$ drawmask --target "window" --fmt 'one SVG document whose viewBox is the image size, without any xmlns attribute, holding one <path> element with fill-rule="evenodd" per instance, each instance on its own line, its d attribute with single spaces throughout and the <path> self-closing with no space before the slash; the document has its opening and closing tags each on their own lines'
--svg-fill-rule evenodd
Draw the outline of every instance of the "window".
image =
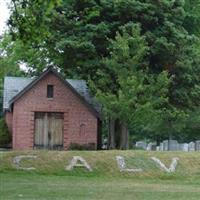
<svg viewBox="0 0 200 200">
<path fill-rule="evenodd" d="M 53 91 L 54 87 L 53 85 L 47 85 L 47 98 L 53 98 L 53 94 L 55 92 Z"/>
<path fill-rule="evenodd" d="M 80 133 L 79 131 L 80 136 L 85 136 L 85 127 L 86 129 L 85 124 L 81 124 L 80 127 Z"/>
</svg>

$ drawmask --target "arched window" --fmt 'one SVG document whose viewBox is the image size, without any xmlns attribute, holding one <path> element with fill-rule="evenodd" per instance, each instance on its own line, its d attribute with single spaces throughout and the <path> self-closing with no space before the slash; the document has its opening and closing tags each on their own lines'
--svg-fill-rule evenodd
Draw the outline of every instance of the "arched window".
<svg viewBox="0 0 200 200">
<path fill-rule="evenodd" d="M 84 136 L 85 134 L 85 126 L 86 128 L 85 124 L 82 123 L 80 126 L 80 133 L 79 131 L 80 136 Z"/>
</svg>

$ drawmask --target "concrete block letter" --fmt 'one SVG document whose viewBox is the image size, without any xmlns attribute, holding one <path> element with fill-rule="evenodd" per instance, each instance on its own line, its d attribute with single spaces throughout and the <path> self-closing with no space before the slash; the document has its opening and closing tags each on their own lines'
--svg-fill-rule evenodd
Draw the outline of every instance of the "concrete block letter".
<svg viewBox="0 0 200 200">
<path fill-rule="evenodd" d="M 26 167 L 21 167 L 20 164 L 21 160 L 24 159 L 36 159 L 37 157 L 38 156 L 28 155 L 22 155 L 14 157 L 13 162 L 14 167 L 18 168 L 16 169 L 31 170 L 35 170 L 35 168 L 33 167 L 28 167 L 24 168 Z"/>
<path fill-rule="evenodd" d="M 160 168 L 160 169 L 169 173 L 175 172 L 176 168 L 176 167 L 178 163 L 179 158 L 172 158 L 172 161 L 169 168 L 166 167 L 165 164 L 162 163 L 159 159 L 155 157 L 151 157 L 151 158 Z"/>
<path fill-rule="evenodd" d="M 119 172 L 142 172 L 143 170 L 141 168 L 137 169 L 130 169 L 126 168 L 126 164 L 124 158 L 125 157 L 120 156 L 116 156 L 116 158 L 119 170 L 121 171 Z"/>
<path fill-rule="evenodd" d="M 87 169 L 88 171 L 92 171 L 92 169 L 88 163 L 87 163 L 85 159 L 84 159 L 80 156 L 73 156 L 72 160 L 71 160 L 69 165 L 65 167 L 67 168 L 64 168 L 68 171 L 72 170 L 74 167 L 83 167 Z"/>
</svg>

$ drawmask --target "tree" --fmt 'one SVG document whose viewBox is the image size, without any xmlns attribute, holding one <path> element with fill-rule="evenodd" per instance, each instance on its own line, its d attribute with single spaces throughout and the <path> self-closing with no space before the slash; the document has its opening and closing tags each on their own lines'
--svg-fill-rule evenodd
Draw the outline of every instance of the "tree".
<svg viewBox="0 0 200 200">
<path fill-rule="evenodd" d="M 2 117 L 3 113 L 3 81 L 5 76 L 18 76 L 23 75 L 23 72 L 20 70 L 19 65 L 19 57 L 17 56 L 21 50 L 17 44 L 18 43 L 12 43 L 11 38 L 9 35 L 4 35 L 3 39 L 0 40 L 0 117 Z"/>
<path fill-rule="evenodd" d="M 104 60 L 110 60 L 110 50 L 107 48 L 112 40 L 116 37 L 116 33 L 119 32 L 121 27 L 127 27 L 131 24 L 139 24 L 141 31 L 140 35 L 145 41 L 145 47 L 148 47 L 148 53 L 138 61 L 140 70 L 149 78 L 150 73 L 155 81 L 167 71 L 170 80 L 168 96 L 168 105 L 163 105 L 162 120 L 163 125 L 155 127 L 140 130 L 151 136 L 161 135 L 156 132 L 159 132 L 165 135 L 167 130 L 169 135 L 179 136 L 182 137 L 180 133 L 188 126 L 186 122 L 189 115 L 195 111 L 200 105 L 200 96 L 199 89 L 200 85 L 199 18 L 199 5 L 198 0 L 192 1 L 188 0 L 184 1 L 180 0 L 173 1 L 167 0 L 157 1 L 151 0 L 147 1 L 139 0 L 80 0 L 53 0 L 49 1 L 31 0 L 12 0 L 13 4 L 11 7 L 11 16 L 9 21 L 10 31 L 13 41 L 23 43 L 28 51 L 26 52 L 35 52 L 31 56 L 27 55 L 21 57 L 22 60 L 26 60 L 31 68 L 40 71 L 44 65 L 53 64 L 61 69 L 67 76 L 92 80 L 96 88 L 100 88 L 102 93 L 107 92 L 106 89 L 110 87 L 111 94 L 118 95 L 119 88 L 123 87 L 121 78 L 116 79 L 112 79 L 114 71 L 108 67 Z M 116 66 L 123 75 L 124 69 Z M 137 49 L 142 51 L 143 46 L 139 46 Z M 37 63 L 30 59 L 33 56 Z M 133 52 L 138 56 L 139 52 Z"/>
<path fill-rule="evenodd" d="M 97 85 L 102 86 L 97 89 L 97 96 L 103 105 L 104 107 L 104 112 L 110 119 L 110 124 L 109 147 L 114 148 L 127 149 L 128 147 L 129 129 L 135 129 L 153 131 L 153 127 L 157 127 L 159 118 L 162 114 L 164 108 L 162 108 L 168 104 L 167 94 L 168 96 L 168 89 L 170 81 L 167 72 L 161 73 L 157 76 L 149 73 L 147 62 L 145 62 L 145 57 L 149 54 L 149 49 L 145 40 L 145 37 L 140 35 L 140 29 L 138 25 L 131 24 L 122 27 L 122 33 L 117 33 L 115 40 L 111 40 L 110 56 L 104 60 L 105 67 L 97 73 L 101 74 L 101 77 L 98 81 L 102 83 Z M 111 76 L 109 78 L 105 68 Z M 109 84 L 112 87 L 108 87 Z"/>
<path fill-rule="evenodd" d="M 184 21 L 184 26 L 187 31 L 191 34 L 194 34 L 198 36 L 199 38 L 200 34 L 200 4 L 199 0 L 185 0 L 185 4 L 184 9 L 185 7 L 186 15 Z"/>
</svg>

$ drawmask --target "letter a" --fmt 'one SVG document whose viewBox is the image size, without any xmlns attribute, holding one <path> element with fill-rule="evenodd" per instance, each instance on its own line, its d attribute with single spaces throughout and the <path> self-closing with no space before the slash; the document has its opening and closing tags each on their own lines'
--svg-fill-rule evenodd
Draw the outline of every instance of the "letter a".
<svg viewBox="0 0 200 200">
<path fill-rule="evenodd" d="M 79 156 L 73 156 L 73 157 L 69 165 L 65 167 L 67 168 L 64 168 L 68 171 L 72 170 L 74 167 L 85 167 L 88 171 L 92 171 L 92 169 L 88 163 L 87 164 L 86 160 Z"/>
<path fill-rule="evenodd" d="M 130 169 L 126 168 L 126 164 L 124 158 L 125 157 L 120 156 L 116 156 L 116 158 L 119 170 L 121 171 L 119 172 L 142 172 L 143 170 L 141 168 L 137 169 Z"/>
<path fill-rule="evenodd" d="M 172 161 L 169 168 L 166 167 L 165 164 L 162 163 L 159 159 L 155 157 L 151 157 L 151 159 L 155 162 L 157 163 L 160 168 L 160 169 L 169 173 L 175 172 L 176 168 L 176 167 L 178 163 L 179 158 L 172 158 Z"/>
</svg>

